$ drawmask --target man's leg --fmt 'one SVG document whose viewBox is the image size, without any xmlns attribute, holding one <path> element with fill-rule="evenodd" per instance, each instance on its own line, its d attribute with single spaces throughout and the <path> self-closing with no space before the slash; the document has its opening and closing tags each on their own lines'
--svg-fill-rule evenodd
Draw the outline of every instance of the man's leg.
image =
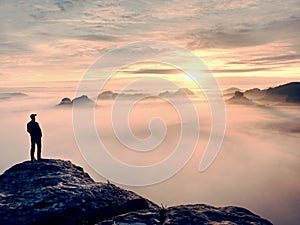
<svg viewBox="0 0 300 225">
<path fill-rule="evenodd" d="M 37 148 L 37 159 L 40 160 L 41 160 L 41 138 L 40 138 L 36 140 Z"/>
<path fill-rule="evenodd" d="M 31 136 L 31 161 L 34 161 L 35 160 L 34 156 L 35 150 L 35 142 L 33 138 Z"/>
</svg>

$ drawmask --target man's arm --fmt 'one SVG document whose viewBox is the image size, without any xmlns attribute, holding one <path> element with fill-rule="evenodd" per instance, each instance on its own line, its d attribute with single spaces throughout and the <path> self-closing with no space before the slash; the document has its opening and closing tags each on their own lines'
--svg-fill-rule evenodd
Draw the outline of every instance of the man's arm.
<svg viewBox="0 0 300 225">
<path fill-rule="evenodd" d="M 27 132 L 31 134 L 30 124 L 28 122 L 27 125 Z"/>
<path fill-rule="evenodd" d="M 38 127 L 37 125 L 40 135 L 41 138 L 42 136 L 42 131 L 38 123 L 37 122 Z"/>
</svg>

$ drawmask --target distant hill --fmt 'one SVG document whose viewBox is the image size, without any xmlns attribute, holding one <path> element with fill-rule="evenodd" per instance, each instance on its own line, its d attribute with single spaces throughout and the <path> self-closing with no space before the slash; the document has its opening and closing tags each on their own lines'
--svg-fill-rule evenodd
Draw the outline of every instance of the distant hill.
<svg viewBox="0 0 300 225">
<path fill-rule="evenodd" d="M 294 82 L 290 83 L 282 85 L 272 88 L 267 89 L 266 92 L 266 97 L 278 96 L 282 96 L 285 100 L 287 102 L 293 102 L 300 103 L 300 82 Z"/>
<path fill-rule="evenodd" d="M 142 99 L 155 99 L 158 97 L 180 97 L 188 95 L 189 96 L 195 96 L 194 92 L 187 88 L 179 88 L 178 90 L 174 91 L 165 91 L 158 94 L 149 95 L 148 93 L 139 92 L 133 93 L 119 93 L 112 91 L 108 90 L 106 91 L 102 91 L 97 97 L 97 101 L 106 100 L 115 100 L 116 98 L 120 98 L 121 100 Z M 70 107 L 74 105 L 75 104 L 77 104 L 84 107 L 85 106 L 94 106 L 95 104 L 88 96 L 84 95 L 82 95 L 82 96 L 74 98 L 73 100 L 67 97 L 62 98 L 60 102 L 55 106 L 58 107 Z"/>
<path fill-rule="evenodd" d="M 0 100 L 5 100 L 13 98 L 17 98 L 29 96 L 27 94 L 19 92 L 12 92 L 10 93 L 0 93 Z"/>
<path fill-rule="evenodd" d="M 65 98 L 64 97 L 58 105 L 59 106 L 71 106 L 72 104 L 72 100 L 70 98 L 66 97 Z"/>
<path fill-rule="evenodd" d="M 232 88 L 225 89 L 223 92 L 223 93 L 225 96 L 230 95 L 231 95 L 231 96 L 235 94 L 236 91 L 241 91 L 241 89 L 234 87 L 230 87 Z"/>
<path fill-rule="evenodd" d="M 228 100 L 227 101 L 228 103 L 235 104 L 247 104 L 245 105 L 253 104 L 253 102 L 246 97 L 245 97 L 243 92 L 237 91 L 236 91 L 234 96 Z"/>
<path fill-rule="evenodd" d="M 103 92 L 98 95 L 98 99 L 101 100 L 110 100 L 115 99 L 118 95 L 119 94 L 111 91 L 105 91 Z"/>
<path fill-rule="evenodd" d="M 266 91 L 264 90 L 262 90 L 258 88 L 254 88 L 252 89 L 246 90 L 244 93 L 245 97 L 246 97 L 252 100 L 256 100 L 264 98 L 266 94 Z"/>
<path fill-rule="evenodd" d="M 86 106 L 94 105 L 94 102 L 85 95 L 82 95 L 82 96 L 74 98 L 72 101 L 73 104 L 85 105 Z"/>
<path fill-rule="evenodd" d="M 62 99 L 58 105 L 55 106 L 62 107 L 69 107 L 73 105 L 74 103 L 79 105 L 82 106 L 93 106 L 94 104 L 94 102 L 85 95 L 81 95 L 83 96 L 77 97 L 72 100 L 70 98 L 66 97 Z"/>
<path fill-rule="evenodd" d="M 254 101 L 257 100 L 275 102 L 297 103 L 300 103 L 300 82 L 293 82 L 289 83 L 266 89 L 260 90 L 262 89 L 255 88 L 247 90 L 244 92 L 240 92 L 243 93 L 243 97 L 248 98 L 246 99 Z M 232 102 L 232 100 L 237 99 L 240 96 L 235 96 L 232 98 L 234 99 L 228 100 Z"/>
<path fill-rule="evenodd" d="M 176 91 L 164 91 L 160 93 L 156 96 L 157 95 L 150 95 L 146 93 L 135 93 L 131 94 L 127 93 L 118 93 L 111 91 L 104 91 L 99 94 L 97 99 L 100 100 L 113 100 L 118 97 L 122 98 L 120 99 L 144 98 L 151 99 L 157 97 L 179 97 L 188 95 L 191 96 L 195 95 L 194 92 L 187 88 L 180 88 Z"/>
<path fill-rule="evenodd" d="M 97 99 L 100 100 L 113 100 L 117 98 L 118 97 L 120 97 L 120 99 L 125 99 L 140 98 L 147 97 L 147 94 L 143 93 L 118 93 L 111 91 L 104 91 L 99 94 Z"/>
<path fill-rule="evenodd" d="M 165 91 L 160 93 L 159 96 L 160 97 L 176 97 L 187 96 L 185 95 L 191 96 L 195 95 L 194 92 L 187 88 L 179 88 L 178 90 L 174 92 L 170 91 Z"/>
</svg>

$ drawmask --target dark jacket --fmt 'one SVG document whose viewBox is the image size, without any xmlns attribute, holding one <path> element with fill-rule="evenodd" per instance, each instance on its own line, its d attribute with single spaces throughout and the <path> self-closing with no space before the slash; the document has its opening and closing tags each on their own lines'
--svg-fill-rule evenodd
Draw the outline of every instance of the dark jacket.
<svg viewBox="0 0 300 225">
<path fill-rule="evenodd" d="M 42 132 L 38 123 L 34 121 L 29 121 L 31 122 L 27 123 L 27 132 L 32 136 L 30 137 L 37 138 L 41 138 L 42 136 Z"/>
</svg>

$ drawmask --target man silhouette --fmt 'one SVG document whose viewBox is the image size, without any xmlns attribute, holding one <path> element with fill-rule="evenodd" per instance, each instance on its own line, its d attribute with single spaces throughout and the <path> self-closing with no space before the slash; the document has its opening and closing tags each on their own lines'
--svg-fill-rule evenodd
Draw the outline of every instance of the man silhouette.
<svg viewBox="0 0 300 225">
<path fill-rule="evenodd" d="M 36 119 L 37 114 L 32 114 L 30 115 L 31 121 L 27 123 L 27 132 L 30 134 L 31 138 L 31 162 L 35 161 L 34 155 L 35 151 L 35 145 L 37 145 L 37 160 L 40 161 L 42 160 L 41 155 L 41 142 L 42 132 L 40 127 L 38 123 L 35 121 Z"/>
</svg>

